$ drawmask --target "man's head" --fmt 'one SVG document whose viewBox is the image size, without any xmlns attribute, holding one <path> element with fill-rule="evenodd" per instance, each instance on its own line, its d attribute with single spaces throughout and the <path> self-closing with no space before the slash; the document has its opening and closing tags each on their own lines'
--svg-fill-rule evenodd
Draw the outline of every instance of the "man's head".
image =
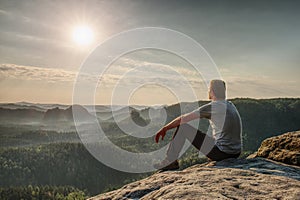
<svg viewBox="0 0 300 200">
<path fill-rule="evenodd" d="M 226 97 L 226 85 L 224 81 L 223 80 L 215 79 L 216 80 L 212 80 L 210 81 L 209 92 L 208 90 L 209 95 L 209 99 L 212 100 L 224 100 Z"/>
</svg>

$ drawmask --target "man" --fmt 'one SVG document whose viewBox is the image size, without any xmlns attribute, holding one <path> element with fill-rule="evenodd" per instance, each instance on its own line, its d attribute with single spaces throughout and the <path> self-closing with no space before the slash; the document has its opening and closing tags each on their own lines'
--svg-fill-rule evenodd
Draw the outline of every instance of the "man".
<svg viewBox="0 0 300 200">
<path fill-rule="evenodd" d="M 226 86 L 224 81 L 220 80 L 211 80 L 209 90 L 208 92 L 211 102 L 187 114 L 178 117 L 165 126 L 156 133 L 155 140 L 157 144 L 160 138 L 164 139 L 167 131 L 177 127 L 169 146 L 166 157 L 163 161 L 154 165 L 155 168 L 163 170 L 175 170 L 180 168 L 177 160 L 187 138 L 200 152 L 201 152 L 209 158 L 209 159 L 219 161 L 228 158 L 236 158 L 240 155 L 242 146 L 241 136 L 242 130 L 241 120 L 238 112 L 235 106 L 231 102 L 226 100 Z M 208 119 L 212 128 L 212 137 L 196 129 L 188 124 L 187 123 L 192 120 L 198 119 L 204 118 Z"/>
</svg>

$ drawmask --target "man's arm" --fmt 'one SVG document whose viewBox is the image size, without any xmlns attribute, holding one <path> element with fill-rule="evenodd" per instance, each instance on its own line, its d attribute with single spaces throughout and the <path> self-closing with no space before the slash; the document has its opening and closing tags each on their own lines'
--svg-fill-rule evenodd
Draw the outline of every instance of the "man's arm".
<svg viewBox="0 0 300 200">
<path fill-rule="evenodd" d="M 178 117 L 165 126 L 156 133 L 155 140 L 157 144 L 161 136 L 163 141 L 165 134 L 166 136 L 166 131 L 167 131 L 173 128 L 177 127 L 182 124 L 186 123 L 192 120 L 200 118 L 205 118 L 210 119 L 212 114 L 212 107 L 211 103 L 208 103 L 193 111 L 189 113 Z"/>
<path fill-rule="evenodd" d="M 195 114 L 195 112 L 190 112 L 192 113 L 188 113 L 180 116 L 175 119 L 168 124 L 163 127 L 164 128 L 167 130 L 174 128 L 182 124 L 184 124 L 195 119 L 199 118 L 199 115 Z"/>
<path fill-rule="evenodd" d="M 167 131 L 174 128 L 180 126 L 178 125 L 184 124 L 195 119 L 199 118 L 200 116 L 194 112 L 193 112 L 182 115 L 176 118 L 172 121 L 166 125 L 156 133 L 156 135 L 155 140 L 157 144 L 158 142 L 160 137 L 162 137 L 162 141 L 163 140 L 166 133 L 166 131 Z"/>
</svg>

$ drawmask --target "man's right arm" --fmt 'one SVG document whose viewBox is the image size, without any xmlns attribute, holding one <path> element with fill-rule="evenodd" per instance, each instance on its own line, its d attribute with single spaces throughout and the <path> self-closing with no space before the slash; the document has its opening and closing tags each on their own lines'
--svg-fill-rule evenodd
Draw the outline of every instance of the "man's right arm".
<svg viewBox="0 0 300 200">
<path fill-rule="evenodd" d="M 182 124 L 184 124 L 188 122 L 196 119 L 200 117 L 195 113 L 193 112 L 189 113 L 188 113 L 180 116 L 175 119 L 168 124 L 164 126 L 166 127 L 163 127 L 167 130 L 177 127 Z"/>
<path fill-rule="evenodd" d="M 162 141 L 163 140 L 166 133 L 166 131 L 167 131 L 174 128 L 180 126 L 178 125 L 184 124 L 195 119 L 199 118 L 199 114 L 198 116 L 195 112 L 191 112 L 183 115 L 176 118 L 168 124 L 166 125 L 156 133 L 156 135 L 155 139 L 156 143 L 159 141 L 159 137 L 162 137 Z"/>
<path fill-rule="evenodd" d="M 211 110 L 211 105 L 210 103 L 205 105 L 200 107 L 200 108 L 195 110 L 191 112 L 180 116 L 176 118 L 157 132 L 155 138 L 156 144 L 161 136 L 162 140 L 163 140 L 165 136 L 167 131 L 174 128 L 180 126 L 178 125 L 184 124 L 190 121 L 201 118 L 205 118 L 209 119 L 211 118 L 212 108 Z"/>
</svg>

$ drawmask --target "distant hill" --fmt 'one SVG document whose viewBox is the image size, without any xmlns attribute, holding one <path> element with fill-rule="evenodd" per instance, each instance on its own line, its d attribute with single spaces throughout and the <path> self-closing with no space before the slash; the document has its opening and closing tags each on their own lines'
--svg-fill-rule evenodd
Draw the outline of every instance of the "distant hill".
<svg viewBox="0 0 300 200">
<path fill-rule="evenodd" d="M 73 116 L 73 112 L 76 111 L 78 113 L 80 113 L 80 116 L 75 120 L 78 120 L 82 122 L 91 120 L 94 118 L 83 106 L 77 105 L 73 105 L 65 109 L 61 109 L 57 107 L 52 109 L 48 109 L 45 113 L 43 119 L 46 122 L 66 121 L 72 121 L 74 120 Z"/>
<path fill-rule="evenodd" d="M 243 98 L 241 99 L 233 99 L 232 101 L 236 106 L 241 116 L 243 124 L 243 128 L 244 148 L 247 148 L 249 150 L 256 150 L 261 142 L 265 139 L 275 135 L 274 133 L 280 134 L 291 131 L 300 130 L 300 98 L 286 98 L 264 99 L 255 99 Z"/>
<path fill-rule="evenodd" d="M 47 109 L 48 108 L 41 107 L 37 105 L 32 104 L 32 105 L 23 104 L 15 103 L 1 103 L 0 106 L 0 108 L 9 109 L 33 109 L 39 111 L 46 111 Z"/>
<path fill-rule="evenodd" d="M 32 108 L 32 106 L 29 108 L 20 108 L 16 109 L 8 108 L 4 108 L 0 107 L 0 122 L 4 122 L 6 124 L 30 123 L 35 123 L 54 122 L 52 123 L 59 122 L 73 122 L 73 110 L 77 111 L 80 115 L 81 116 L 77 119 L 82 122 L 88 121 L 94 118 L 83 106 L 77 105 L 72 105 L 65 109 L 57 107 L 48 109 L 45 111 L 41 111 L 41 109 Z"/>
<path fill-rule="evenodd" d="M 45 110 L 53 108 L 57 107 L 66 109 L 66 108 L 70 106 L 71 105 L 55 104 L 47 104 L 37 103 L 21 102 L 18 102 L 14 103 L 0 103 L 0 108 L 18 109 L 33 109 L 41 111 L 47 111 Z"/>
<path fill-rule="evenodd" d="M 144 117 L 142 117 L 139 111 L 133 108 L 132 108 L 129 114 L 130 115 L 124 115 L 125 119 L 122 120 L 118 123 L 126 124 L 124 125 L 129 124 L 129 122 L 130 118 L 133 122 L 139 126 L 143 127 L 147 125 L 148 125 L 149 121 L 149 119 L 146 120 Z"/>
<path fill-rule="evenodd" d="M 40 122 L 44 115 L 44 112 L 32 108 L 28 109 L 14 109 L 4 108 L 0 108 L 0 121 L 3 121 L 7 123 L 9 122 L 13 123 L 16 122 Z"/>
<path fill-rule="evenodd" d="M 10 104 L 5 104 L 6 107 L 0 104 L 0 123 L 13 124 L 32 123 L 59 124 L 59 128 L 63 127 L 65 122 L 69 123 L 73 123 L 73 109 L 77 110 L 81 115 L 79 121 L 87 122 L 92 119 L 97 115 L 98 119 L 111 131 L 119 131 L 116 127 L 118 122 L 125 124 L 132 120 L 138 125 L 145 126 L 150 122 L 150 112 L 152 115 L 152 122 L 162 118 L 165 112 L 167 115 L 166 124 L 181 114 L 189 112 L 210 101 L 200 101 L 198 102 L 186 102 L 165 106 L 146 107 L 142 106 L 107 106 L 96 105 L 95 108 L 96 113 L 89 113 L 88 110 L 93 111 L 92 106 L 84 106 L 78 105 L 58 107 L 53 107 L 53 105 L 47 104 L 49 108 L 42 112 L 39 104 L 35 105 L 33 104 L 23 103 L 21 108 L 16 109 L 8 108 L 6 106 L 14 107 Z M 231 100 L 237 107 L 241 116 L 243 125 L 243 131 L 244 147 L 248 150 L 254 150 L 258 148 L 258 144 L 264 139 L 271 136 L 275 133 L 281 133 L 300 129 L 300 98 L 285 98 L 263 99 L 239 98 Z M 206 133 L 208 124 L 201 119 L 200 129 Z"/>
<path fill-rule="evenodd" d="M 130 114 L 133 110 L 137 110 L 136 109 L 130 106 L 124 106 L 117 109 L 110 108 L 112 109 L 110 110 L 106 110 L 97 112 L 97 117 L 98 115 L 99 119 L 109 121 L 114 121 L 118 122 L 123 120 L 130 116 Z"/>
</svg>

